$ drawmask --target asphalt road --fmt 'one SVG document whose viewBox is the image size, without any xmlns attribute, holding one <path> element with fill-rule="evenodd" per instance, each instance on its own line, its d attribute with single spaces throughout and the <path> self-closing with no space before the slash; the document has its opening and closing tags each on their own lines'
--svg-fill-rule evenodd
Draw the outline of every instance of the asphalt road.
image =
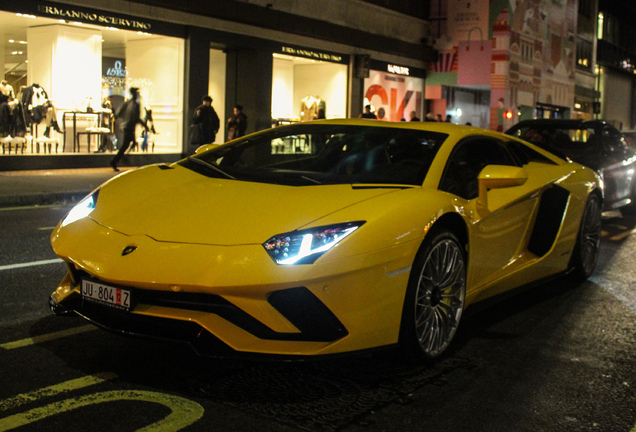
<svg viewBox="0 0 636 432">
<path fill-rule="evenodd" d="M 556 280 L 466 315 L 449 356 L 432 365 L 408 365 L 389 354 L 302 363 L 269 363 L 224 361 L 198 357 L 186 346 L 122 337 L 97 329 L 76 317 L 52 317 L 46 306 L 47 298 L 65 272 L 64 264 L 56 261 L 48 240 L 52 228 L 69 208 L 43 207 L 0 211 L 0 414 L 0 431 L 150 431 L 383 431 L 585 431 L 636 432 L 636 296 L 634 292 L 636 236 L 632 234 L 636 220 L 605 218 L 602 255 L 598 270 L 588 282 L 575 286 Z"/>
</svg>

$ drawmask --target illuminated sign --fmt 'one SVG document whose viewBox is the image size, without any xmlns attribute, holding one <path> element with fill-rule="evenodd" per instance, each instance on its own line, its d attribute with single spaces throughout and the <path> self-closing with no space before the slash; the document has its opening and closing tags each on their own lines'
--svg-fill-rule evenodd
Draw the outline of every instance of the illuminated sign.
<svg viewBox="0 0 636 432">
<path fill-rule="evenodd" d="M 47 16 L 59 19 L 82 21 L 92 23 L 109 26 L 116 26 L 131 29 L 149 31 L 152 27 L 150 23 L 139 21 L 132 19 L 110 16 L 91 12 L 87 12 L 50 6 L 39 5 L 38 10 L 39 12 Z"/>
<path fill-rule="evenodd" d="M 387 67 L 387 71 L 391 73 L 402 75 L 406 75 L 406 76 L 410 75 L 410 71 L 408 67 L 399 66 L 390 64 L 388 64 Z"/>
<path fill-rule="evenodd" d="M 127 72 L 126 70 L 122 68 L 122 62 L 118 60 L 114 62 L 114 67 L 109 67 L 106 73 L 106 76 L 117 77 L 125 77 L 127 76 Z"/>
<path fill-rule="evenodd" d="M 322 52 L 305 49 L 293 48 L 294 47 L 283 46 L 280 51 L 284 54 L 301 57 L 324 61 L 339 62 L 343 62 L 343 56 L 340 55 Z"/>
</svg>

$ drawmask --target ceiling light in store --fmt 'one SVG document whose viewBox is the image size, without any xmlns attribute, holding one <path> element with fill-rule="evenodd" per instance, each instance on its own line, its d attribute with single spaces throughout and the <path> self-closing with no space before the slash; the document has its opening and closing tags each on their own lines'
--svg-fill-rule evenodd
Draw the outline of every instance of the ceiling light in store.
<svg viewBox="0 0 636 432">
<path fill-rule="evenodd" d="M 10 53 L 13 55 L 20 55 L 25 54 L 21 51 L 14 51 Z"/>
<path fill-rule="evenodd" d="M 84 23 L 78 22 L 72 22 L 73 25 L 82 26 L 83 24 Z"/>
<path fill-rule="evenodd" d="M 21 17 L 23 17 L 35 19 L 37 17 L 33 15 L 32 15 L 17 13 L 16 16 Z"/>
<path fill-rule="evenodd" d="M 26 45 L 27 43 L 27 41 L 20 41 L 17 43 Z"/>
<path fill-rule="evenodd" d="M 15 40 L 11 39 L 7 41 L 10 43 L 15 43 Z"/>
<path fill-rule="evenodd" d="M 106 27 L 106 30 L 115 31 L 119 31 L 120 29 L 113 27 Z"/>
</svg>

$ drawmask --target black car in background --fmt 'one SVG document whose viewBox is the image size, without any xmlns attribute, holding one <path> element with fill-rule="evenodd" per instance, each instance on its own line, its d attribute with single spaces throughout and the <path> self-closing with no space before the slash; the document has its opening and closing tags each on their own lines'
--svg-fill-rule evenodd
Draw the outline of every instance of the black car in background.
<svg viewBox="0 0 636 432">
<path fill-rule="evenodd" d="M 619 209 L 623 212 L 632 214 L 636 212 L 636 153 L 625 141 L 620 131 L 602 120 L 533 119 L 521 121 L 505 132 L 510 135 L 521 138 L 559 155 L 564 156 L 574 161 L 587 166 L 597 171 L 603 177 L 605 193 L 604 210 L 610 210 Z"/>
</svg>

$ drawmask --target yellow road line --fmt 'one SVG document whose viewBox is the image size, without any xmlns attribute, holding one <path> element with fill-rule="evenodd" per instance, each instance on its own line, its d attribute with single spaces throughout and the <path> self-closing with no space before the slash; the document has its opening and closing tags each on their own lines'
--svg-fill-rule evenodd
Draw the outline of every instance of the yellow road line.
<svg viewBox="0 0 636 432">
<path fill-rule="evenodd" d="M 78 327 L 34 337 L 11 342 L 0 344 L 0 349 L 10 350 L 13 349 L 20 348 L 36 344 L 53 340 L 78 334 L 84 333 L 90 331 L 97 330 L 97 327 L 90 325 L 86 325 Z"/>
<path fill-rule="evenodd" d="M 114 379 L 118 377 L 115 373 L 109 372 L 103 372 L 94 375 L 90 375 L 58 384 L 36 390 L 28 393 L 20 394 L 11 398 L 0 401 L 0 411 L 11 409 L 45 397 L 48 397 L 90 386 L 101 383 L 105 381 Z"/>
<path fill-rule="evenodd" d="M 170 409 L 170 414 L 159 421 L 137 430 L 137 432 L 177 432 L 189 426 L 199 420 L 204 415 L 204 408 L 196 402 L 177 396 L 149 391 L 119 390 L 96 393 L 52 403 L 42 407 L 35 408 L 26 412 L 13 415 L 0 420 L 0 430 L 5 431 L 30 424 L 46 418 L 87 406 L 116 401 L 139 401 L 155 403 L 166 406 Z"/>
</svg>

